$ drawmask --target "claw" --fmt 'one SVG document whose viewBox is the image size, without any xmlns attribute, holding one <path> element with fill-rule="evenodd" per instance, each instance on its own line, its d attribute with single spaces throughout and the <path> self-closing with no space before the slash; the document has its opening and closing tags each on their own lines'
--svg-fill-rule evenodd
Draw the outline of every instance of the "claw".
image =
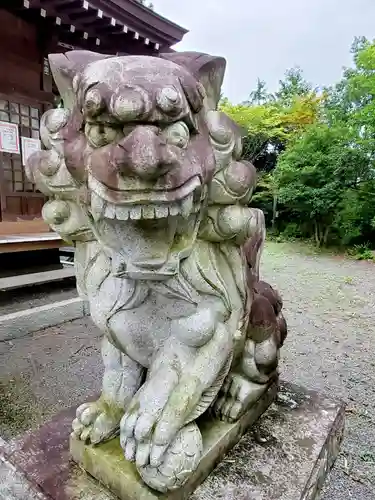
<svg viewBox="0 0 375 500">
<path fill-rule="evenodd" d="M 96 420 L 93 426 L 93 429 L 91 435 L 91 444 L 97 444 L 101 442 L 105 441 L 109 439 L 117 434 L 119 429 L 119 423 L 111 419 L 103 412 Z"/>
<path fill-rule="evenodd" d="M 149 440 L 146 442 L 138 443 L 136 454 L 136 463 L 137 467 L 143 467 L 147 465 L 149 461 L 151 444 Z"/>
<path fill-rule="evenodd" d="M 80 439 L 86 443 L 86 442 L 90 440 L 90 435 L 92 430 L 92 426 L 87 426 L 89 427 L 84 428 L 81 434 Z"/>
<path fill-rule="evenodd" d="M 126 460 L 134 462 L 133 461 L 135 460 L 136 452 L 136 443 L 134 439 L 129 437 L 126 441 L 126 443 L 122 443 L 122 446 L 124 450 L 124 453 Z"/>
<path fill-rule="evenodd" d="M 141 415 L 138 420 L 135 429 L 135 436 L 136 440 L 140 442 L 144 441 L 148 436 L 149 438 L 153 427 L 155 423 L 155 419 L 153 415 Z"/>
<path fill-rule="evenodd" d="M 84 403 L 78 407 L 76 411 L 76 415 L 77 419 L 81 420 L 81 417 L 84 411 L 89 408 L 94 404 L 92 403 Z"/>
<path fill-rule="evenodd" d="M 138 411 L 129 414 L 125 414 L 121 426 L 122 432 L 124 432 L 127 437 L 133 437 L 134 435 L 134 429 L 136 425 L 138 417 Z"/>
<path fill-rule="evenodd" d="M 73 434 L 78 438 L 79 438 L 84 428 L 84 427 L 80 421 L 77 418 L 73 420 L 72 424 Z"/>
<path fill-rule="evenodd" d="M 95 405 L 91 405 L 82 411 L 79 418 L 81 422 L 84 426 L 87 426 L 93 423 L 93 421 L 97 418 L 100 413 L 100 409 Z"/>
</svg>

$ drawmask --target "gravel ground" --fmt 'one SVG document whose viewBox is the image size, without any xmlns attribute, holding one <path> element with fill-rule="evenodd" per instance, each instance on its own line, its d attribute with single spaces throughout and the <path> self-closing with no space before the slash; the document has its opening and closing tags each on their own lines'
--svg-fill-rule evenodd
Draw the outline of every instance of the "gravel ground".
<svg viewBox="0 0 375 500">
<path fill-rule="evenodd" d="M 342 258 L 315 254 L 303 247 L 268 242 L 263 261 L 263 277 L 282 292 L 290 334 L 282 353 L 281 371 L 284 379 L 342 398 L 348 403 L 346 437 L 341 453 L 321 500 L 374 500 L 375 474 L 375 384 L 374 370 L 375 364 L 371 340 L 375 335 L 375 293 L 374 264 L 351 261 Z M 99 347 L 99 332 L 86 318 L 40 332 L 31 337 L 0 344 L 0 436 L 10 439 L 26 429 L 34 427 L 61 409 L 75 405 L 99 391 L 102 370 Z"/>
<path fill-rule="evenodd" d="M 58 282 L 34 286 L 24 288 L 10 291 L 0 291 L 0 315 L 5 315 L 26 309 L 45 305 L 52 302 L 62 301 L 77 297 L 77 293 L 75 285 L 75 279 L 67 279 L 62 282 Z"/>
<path fill-rule="evenodd" d="M 375 378 L 374 373 L 375 361 L 372 343 L 375 339 L 375 267 L 373 263 L 352 261 L 338 257 L 308 253 L 306 248 L 268 242 L 263 262 L 264 277 L 282 292 L 289 329 L 289 336 L 282 353 L 281 371 L 283 379 L 341 398 L 347 402 L 346 436 L 341 453 L 322 496 L 322 500 L 375 500 L 375 474 Z"/>
</svg>

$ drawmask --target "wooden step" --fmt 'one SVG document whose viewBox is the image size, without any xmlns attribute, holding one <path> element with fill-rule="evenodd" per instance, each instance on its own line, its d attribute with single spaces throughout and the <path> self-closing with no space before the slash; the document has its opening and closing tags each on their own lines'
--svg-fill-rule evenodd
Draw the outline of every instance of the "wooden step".
<svg viewBox="0 0 375 500">
<path fill-rule="evenodd" d="M 74 277 L 75 273 L 74 268 L 70 267 L 69 268 L 57 269 L 57 270 L 34 273 L 18 275 L 4 278 L 0 278 L 0 291 L 7 291 L 29 286 L 38 285 L 49 283 Z"/>
<path fill-rule="evenodd" d="M 63 246 L 64 242 L 58 234 L 51 232 L 47 233 L 19 234 L 14 234 L 0 235 L 0 253 L 6 253 L 17 252 L 55 248 L 59 248 Z"/>
</svg>

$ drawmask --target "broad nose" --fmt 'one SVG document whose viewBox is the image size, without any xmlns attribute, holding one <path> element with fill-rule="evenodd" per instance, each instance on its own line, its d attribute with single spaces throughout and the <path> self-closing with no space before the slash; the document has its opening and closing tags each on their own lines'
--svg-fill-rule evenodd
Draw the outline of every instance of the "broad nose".
<svg viewBox="0 0 375 500">
<path fill-rule="evenodd" d="M 129 174 L 129 171 L 144 180 L 151 180 L 156 179 L 171 170 L 177 162 L 177 158 L 175 153 L 160 134 L 160 130 L 155 126 L 148 126 L 138 125 L 121 143 L 121 147 L 124 152 L 124 162 L 122 168 L 120 165 L 120 170 L 122 174 Z"/>
</svg>

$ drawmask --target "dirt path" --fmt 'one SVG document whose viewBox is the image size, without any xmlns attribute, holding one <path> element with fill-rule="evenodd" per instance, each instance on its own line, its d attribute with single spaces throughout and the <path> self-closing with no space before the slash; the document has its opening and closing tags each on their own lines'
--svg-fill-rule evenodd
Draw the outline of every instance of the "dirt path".
<svg viewBox="0 0 375 500">
<path fill-rule="evenodd" d="M 282 293 L 290 333 L 282 353 L 282 378 L 341 398 L 348 403 L 346 437 L 342 451 L 323 495 L 322 500 L 375 500 L 375 358 L 374 353 L 375 331 L 375 265 L 371 263 L 351 261 L 337 257 L 309 254 L 294 245 L 267 242 L 262 269 L 264 278 L 279 289 Z"/>
<path fill-rule="evenodd" d="M 282 354 L 282 377 L 295 383 L 340 397 L 348 403 L 347 422 L 347 433 L 342 452 L 323 496 L 323 500 L 374 500 L 375 474 L 375 361 L 373 343 L 375 339 L 375 265 L 319 255 L 310 255 L 295 246 L 268 242 L 263 262 L 263 277 L 282 291 L 290 333 Z M 9 343 L 0 343 L 0 436 L 9 439 L 23 431 L 39 424 L 61 409 L 75 405 L 99 391 L 102 371 L 99 342 L 100 332 L 85 318 Z"/>
</svg>

